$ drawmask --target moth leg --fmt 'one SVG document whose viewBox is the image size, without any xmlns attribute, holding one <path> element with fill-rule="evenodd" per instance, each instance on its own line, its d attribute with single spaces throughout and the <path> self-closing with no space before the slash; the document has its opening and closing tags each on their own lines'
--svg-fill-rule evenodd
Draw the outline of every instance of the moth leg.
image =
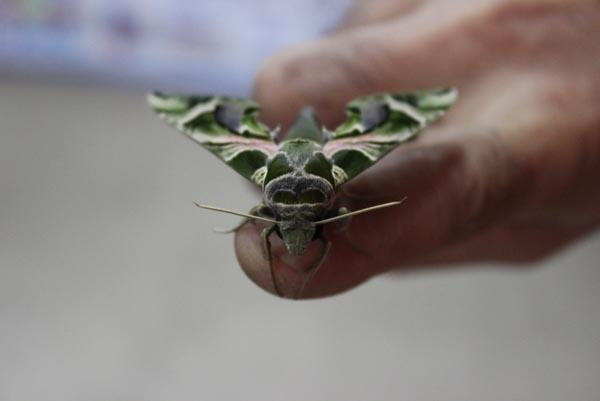
<svg viewBox="0 0 600 401">
<path fill-rule="evenodd" d="M 271 246 L 269 236 L 274 232 L 276 228 L 276 223 L 262 230 L 261 236 L 261 240 L 263 256 L 268 262 L 273 286 L 274 290 L 278 296 L 283 297 L 283 295 L 280 290 L 277 284 L 275 274 L 274 268 L 271 251 Z"/>
<path fill-rule="evenodd" d="M 214 229 L 214 231 L 220 234 L 228 234 L 235 233 L 249 222 L 256 224 L 256 220 L 249 218 L 245 218 L 237 225 L 230 229 Z M 266 206 L 261 204 L 253 207 L 249 212 L 249 214 L 259 216 L 261 216 L 265 213 L 261 213 L 261 211 Z"/>
<path fill-rule="evenodd" d="M 337 222 L 337 231 L 343 233 L 350 244 L 353 246 L 352 241 L 350 235 L 349 228 L 351 221 L 352 217 L 347 217 Z M 338 216 L 342 216 L 348 213 L 349 209 L 345 207 L 340 207 L 338 210 L 337 214 Z"/>
<path fill-rule="evenodd" d="M 318 259 L 308 271 L 300 287 L 296 293 L 294 298 L 297 299 L 301 296 L 305 289 L 312 279 L 314 277 L 325 261 L 331 249 L 331 242 L 326 239 L 322 234 L 318 238 L 321 242 L 323 246 L 322 251 Z"/>
<path fill-rule="evenodd" d="M 341 231 L 347 233 L 348 228 L 350 224 L 352 217 L 348 217 L 344 219 L 343 219 L 338 222 L 338 227 L 339 231 Z M 345 207 L 339 207 L 337 215 L 340 216 L 344 215 L 348 213 L 349 213 L 349 209 Z"/>
<path fill-rule="evenodd" d="M 338 231 L 343 233 L 347 240 L 351 248 L 358 253 L 369 256 L 369 253 L 355 245 L 353 240 L 350 235 L 349 227 L 351 222 L 352 217 L 347 217 L 347 218 L 340 220 L 338 227 Z M 350 211 L 345 207 L 340 207 L 338 210 L 338 216 L 343 215 Z"/>
</svg>

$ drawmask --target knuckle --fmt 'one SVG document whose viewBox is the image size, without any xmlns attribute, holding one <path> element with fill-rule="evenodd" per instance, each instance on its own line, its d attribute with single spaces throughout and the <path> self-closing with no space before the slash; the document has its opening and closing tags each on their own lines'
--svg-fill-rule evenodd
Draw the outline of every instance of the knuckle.
<svg viewBox="0 0 600 401">
<path fill-rule="evenodd" d="M 424 0 L 357 0 L 346 14 L 342 28 L 348 28 L 366 25 L 393 19 L 403 14 L 410 12 L 422 4 Z"/>
<path fill-rule="evenodd" d="M 343 109 L 346 102 L 354 97 L 372 91 L 379 85 L 376 81 L 377 74 L 371 55 L 377 50 L 370 46 L 366 46 L 363 40 L 352 37 L 330 37 L 290 48 L 270 59 L 265 63 L 257 76 L 254 91 L 256 98 L 270 104 L 285 101 L 287 108 L 294 109 L 309 105 L 315 107 L 325 124 L 337 122 L 343 117 Z"/>
<path fill-rule="evenodd" d="M 306 105 L 304 93 L 306 89 L 307 82 L 304 82 L 305 78 L 298 72 L 306 69 L 294 54 L 294 49 L 292 49 L 278 54 L 268 59 L 262 66 L 256 76 L 253 89 L 253 96 L 263 107 L 263 116 L 265 121 L 274 125 L 281 124 L 288 125 L 292 123 L 296 113 L 302 106 Z"/>
<path fill-rule="evenodd" d="M 494 3 L 483 10 L 481 14 L 474 16 L 468 25 L 479 34 L 474 37 L 490 45 L 493 51 L 502 50 L 504 55 L 511 54 L 529 53 L 533 51 L 538 52 L 546 46 L 552 46 L 553 35 L 549 35 L 549 31 L 562 32 L 564 27 L 565 9 L 572 9 L 574 5 L 562 0 L 507 0 Z"/>
<path fill-rule="evenodd" d="M 470 176 L 466 203 L 468 210 L 468 222 L 471 229 L 478 228 L 485 225 L 499 216 L 508 213 L 519 205 L 527 196 L 531 188 L 530 184 L 532 180 L 533 170 L 531 163 L 516 152 L 510 146 L 497 131 L 492 130 L 480 137 L 479 149 L 476 157 L 469 160 L 469 166 Z"/>
<path fill-rule="evenodd" d="M 266 99 L 270 99 L 273 95 L 272 90 L 280 87 L 281 79 L 281 62 L 278 57 L 272 57 L 267 59 L 260 68 L 255 78 L 253 90 L 254 96 L 257 100 L 262 101 Z"/>
</svg>

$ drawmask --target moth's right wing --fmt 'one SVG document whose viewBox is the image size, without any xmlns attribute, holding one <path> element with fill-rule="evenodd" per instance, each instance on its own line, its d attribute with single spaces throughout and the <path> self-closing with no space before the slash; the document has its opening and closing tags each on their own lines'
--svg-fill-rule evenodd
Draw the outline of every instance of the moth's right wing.
<svg viewBox="0 0 600 401">
<path fill-rule="evenodd" d="M 333 160 L 337 186 L 341 185 L 374 164 L 397 146 L 416 137 L 419 132 L 442 117 L 457 99 L 458 94 L 455 88 L 402 93 L 386 93 L 358 98 L 347 105 L 347 120 L 331 134 L 329 141 L 325 143 L 323 150 L 326 156 Z"/>
<path fill-rule="evenodd" d="M 154 92 L 148 95 L 148 102 L 155 112 L 170 125 L 190 138 L 218 157 L 240 174 L 258 185 L 262 185 L 266 170 L 267 160 L 278 152 L 278 148 L 273 139 L 272 131 L 256 119 L 260 107 L 255 103 L 249 100 L 217 96 L 193 96 L 171 95 Z"/>
</svg>

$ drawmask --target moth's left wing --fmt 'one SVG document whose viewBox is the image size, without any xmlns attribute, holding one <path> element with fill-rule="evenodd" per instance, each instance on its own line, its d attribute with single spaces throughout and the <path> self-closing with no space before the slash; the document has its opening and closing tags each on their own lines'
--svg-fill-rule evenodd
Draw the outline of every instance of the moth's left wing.
<svg viewBox="0 0 600 401">
<path fill-rule="evenodd" d="M 159 92 L 155 92 L 148 95 L 148 102 L 155 112 L 170 125 L 177 129 L 225 162 L 236 171 L 246 178 L 261 186 L 265 175 L 267 159 L 277 153 L 277 145 L 273 140 L 271 130 L 256 119 L 259 109 L 257 104 L 249 100 L 215 96 L 206 97 L 196 96 L 167 95 Z"/>
<path fill-rule="evenodd" d="M 324 146 L 323 151 L 334 163 L 334 174 L 337 185 L 341 185 L 375 163 L 397 146 L 416 137 L 423 128 L 439 119 L 456 101 L 458 94 L 454 88 L 447 89 L 394 94 L 390 93 L 381 94 L 359 98 L 349 103 L 346 110 L 347 120 L 332 133 L 330 139 Z"/>
</svg>

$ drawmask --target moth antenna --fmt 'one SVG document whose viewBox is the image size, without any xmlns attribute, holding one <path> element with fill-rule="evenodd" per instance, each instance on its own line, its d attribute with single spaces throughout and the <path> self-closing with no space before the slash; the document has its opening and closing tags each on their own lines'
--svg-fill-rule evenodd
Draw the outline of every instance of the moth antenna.
<svg viewBox="0 0 600 401">
<path fill-rule="evenodd" d="M 235 232 L 236 230 L 236 228 L 229 228 L 231 229 L 220 227 L 214 227 L 212 231 L 218 234 L 230 234 Z"/>
<path fill-rule="evenodd" d="M 279 223 L 275 220 L 245 213 L 230 210 L 216 207 L 207 205 L 202 205 L 194 202 L 195 206 L 204 209 L 214 211 L 231 214 L 252 219 L 260 220 L 276 224 Z"/>
<path fill-rule="evenodd" d="M 314 223 L 316 225 L 322 225 L 337 221 L 345 218 L 377 210 L 385 208 L 402 204 L 408 197 L 405 197 L 399 201 L 396 201 L 378 205 L 351 212 L 341 215 L 319 221 Z"/>
</svg>

